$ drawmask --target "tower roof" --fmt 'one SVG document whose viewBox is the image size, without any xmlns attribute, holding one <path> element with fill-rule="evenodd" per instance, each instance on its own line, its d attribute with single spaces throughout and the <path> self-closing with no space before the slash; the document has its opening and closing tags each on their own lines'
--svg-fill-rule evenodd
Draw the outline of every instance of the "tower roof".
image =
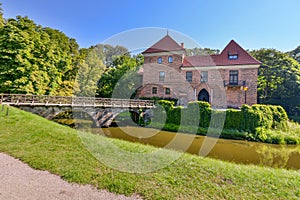
<svg viewBox="0 0 300 200">
<path fill-rule="evenodd" d="M 149 48 L 144 51 L 143 54 L 146 53 L 156 53 L 161 52 L 178 51 L 183 50 L 185 49 L 181 46 L 173 39 L 168 35 L 167 35 L 164 37 Z"/>
</svg>

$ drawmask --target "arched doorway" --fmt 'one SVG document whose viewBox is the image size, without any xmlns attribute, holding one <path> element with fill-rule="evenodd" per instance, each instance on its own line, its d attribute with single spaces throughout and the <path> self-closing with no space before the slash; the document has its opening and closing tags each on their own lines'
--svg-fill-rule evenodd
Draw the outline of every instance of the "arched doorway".
<svg viewBox="0 0 300 200">
<path fill-rule="evenodd" d="M 201 101 L 209 102 L 209 94 L 207 90 L 206 89 L 203 89 L 199 92 L 198 96 L 198 100 Z"/>
</svg>

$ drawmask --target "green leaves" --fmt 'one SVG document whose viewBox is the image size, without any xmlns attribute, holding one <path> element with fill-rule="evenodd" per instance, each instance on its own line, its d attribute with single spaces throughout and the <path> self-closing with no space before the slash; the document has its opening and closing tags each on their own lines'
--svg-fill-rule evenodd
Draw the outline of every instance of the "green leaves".
<svg viewBox="0 0 300 200">
<path fill-rule="evenodd" d="M 258 85 L 258 95 L 261 103 L 283 105 L 290 114 L 294 114 L 297 105 L 300 105 L 299 93 L 300 91 L 300 64 L 290 56 L 286 53 L 283 53 L 274 49 L 261 49 L 250 52 L 254 57 L 262 62 L 262 66 L 259 68 Z"/>
<path fill-rule="evenodd" d="M 69 38 L 61 32 L 50 28 L 43 28 L 35 23 L 27 17 L 23 17 L 17 16 L 16 19 L 8 19 L 0 28 L 0 93 L 22 93 L 37 94 L 60 95 L 72 95 L 73 91 L 73 86 L 75 79 L 77 69 L 75 66 L 76 60 L 78 57 L 78 46 L 75 40 Z"/>
<path fill-rule="evenodd" d="M 130 98 L 134 96 L 136 91 L 141 84 L 141 77 L 137 74 L 138 70 L 143 63 L 143 59 L 142 55 L 137 55 L 139 56 L 132 57 L 127 54 L 125 55 L 121 55 L 115 58 L 111 63 L 111 67 L 106 69 L 106 70 L 101 77 L 98 84 L 98 89 L 97 94 L 102 97 L 106 97 L 109 98 L 113 96 L 115 98 Z"/>
</svg>

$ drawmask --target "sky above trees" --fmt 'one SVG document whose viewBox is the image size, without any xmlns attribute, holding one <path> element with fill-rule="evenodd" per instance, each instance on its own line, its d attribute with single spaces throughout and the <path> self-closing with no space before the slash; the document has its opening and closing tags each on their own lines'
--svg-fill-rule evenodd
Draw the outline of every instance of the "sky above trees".
<svg viewBox="0 0 300 200">
<path fill-rule="evenodd" d="M 110 0 L 87 0 L 83 1 L 77 0 L 65 0 L 61 1 L 55 0 L 46 0 L 42 1 L 34 0 L 1 0 L 5 18 L 13 18 L 18 15 L 27 16 L 38 24 L 51 27 L 62 31 L 70 37 L 75 38 L 81 47 L 88 47 L 100 43 L 110 37 L 121 32 L 133 29 L 147 27 L 160 27 L 166 29 L 175 30 L 187 35 L 199 43 L 202 47 L 206 47 L 216 49 L 222 49 L 231 39 L 235 40 L 247 49 L 274 48 L 283 51 L 291 51 L 300 45 L 300 39 L 299 35 L 300 29 L 300 14 L 299 10 L 300 4 L 299 0 L 280 1 L 278 0 L 235 0 L 225 1 L 221 0 L 211 1 L 201 0 L 179 1 L 175 0 L 165 1 L 160 1 L 156 0 L 148 1 L 130 0 L 132 1 Z M 153 38 L 149 34 L 145 39 L 157 40 L 161 38 Z"/>
</svg>

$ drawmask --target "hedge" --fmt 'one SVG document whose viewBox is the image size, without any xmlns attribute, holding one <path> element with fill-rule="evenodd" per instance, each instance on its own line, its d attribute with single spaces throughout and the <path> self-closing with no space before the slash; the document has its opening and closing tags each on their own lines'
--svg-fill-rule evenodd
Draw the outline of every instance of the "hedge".
<svg viewBox="0 0 300 200">
<path fill-rule="evenodd" d="M 285 130 L 287 127 L 288 117 L 284 109 L 280 106 L 266 105 L 256 104 L 252 106 L 243 105 L 241 110 L 227 109 L 229 110 L 214 110 L 211 108 L 209 103 L 197 101 L 188 103 L 187 108 L 179 107 L 174 107 L 174 102 L 163 100 L 156 102 L 161 106 L 154 114 L 154 122 L 162 122 L 166 117 L 165 124 L 170 127 L 173 126 L 198 126 L 198 128 L 207 129 L 208 127 L 213 128 L 222 128 L 230 130 L 235 130 L 256 133 L 256 137 L 263 137 L 264 134 L 258 135 L 264 128 L 265 130 L 276 129 Z"/>
</svg>

